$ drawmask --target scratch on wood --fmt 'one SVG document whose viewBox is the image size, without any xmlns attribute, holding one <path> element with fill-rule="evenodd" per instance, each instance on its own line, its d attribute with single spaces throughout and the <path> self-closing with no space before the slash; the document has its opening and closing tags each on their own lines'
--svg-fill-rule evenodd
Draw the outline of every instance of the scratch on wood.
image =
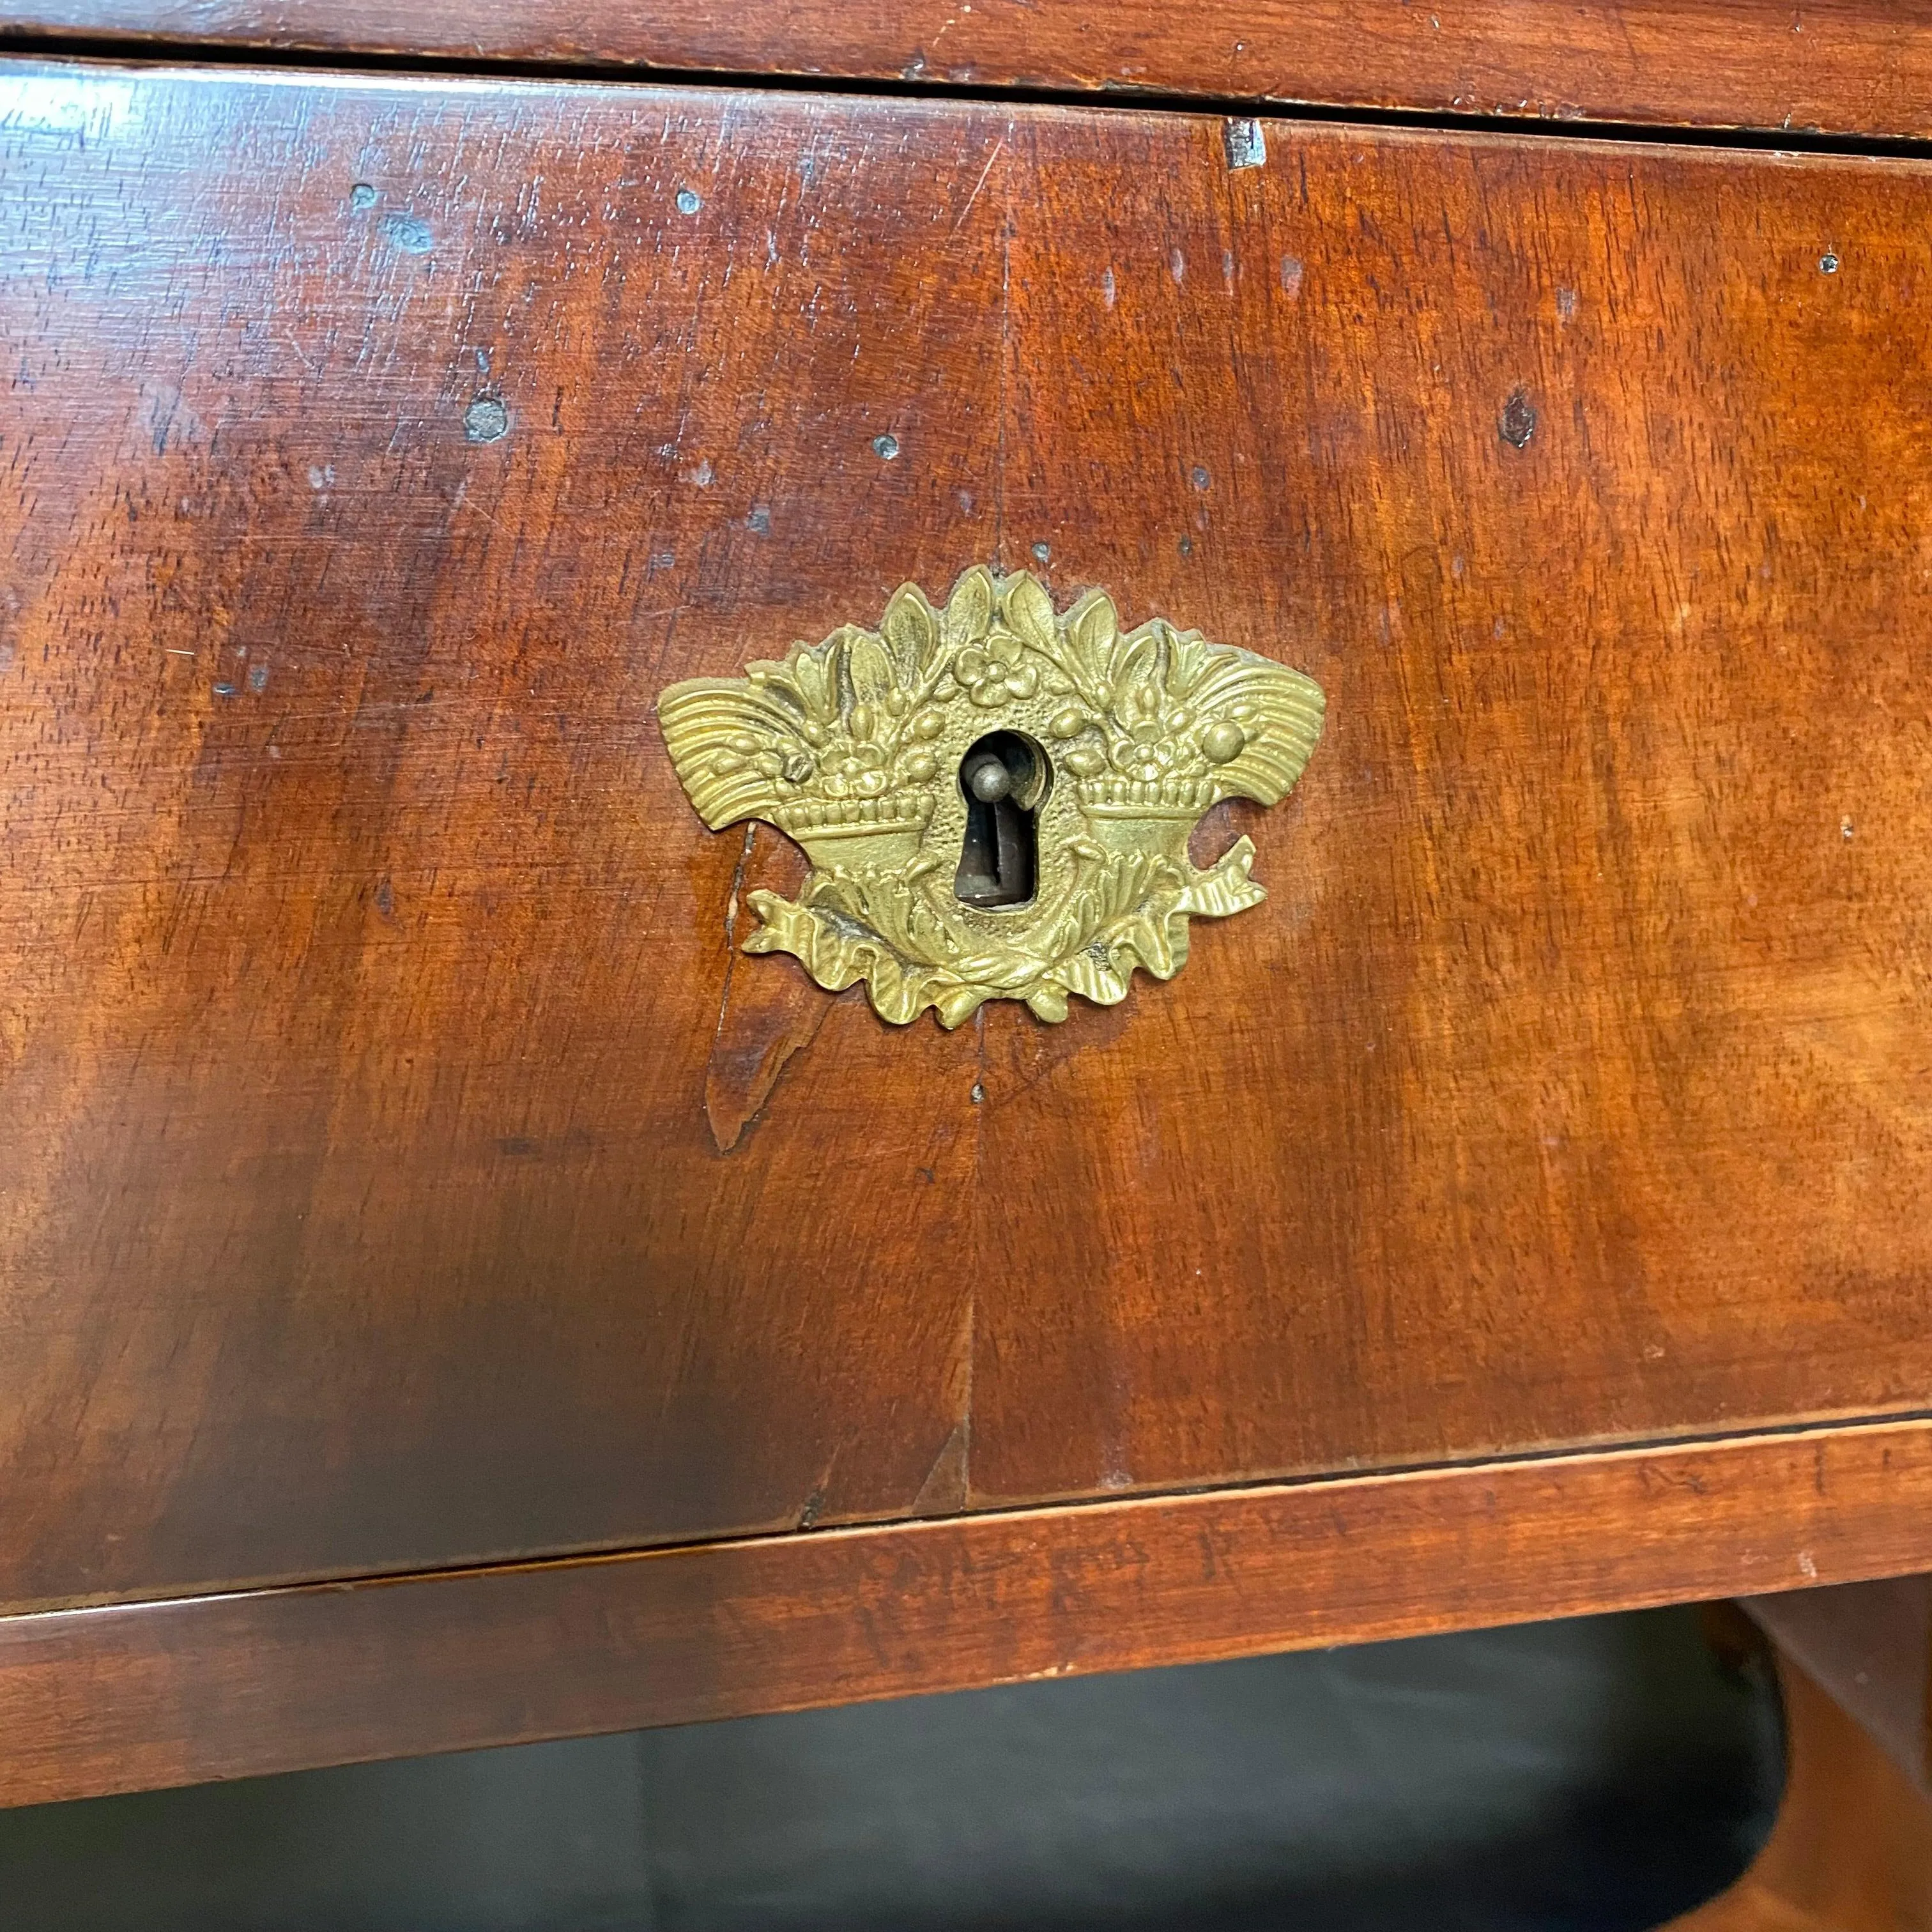
<svg viewBox="0 0 1932 1932">
<path fill-rule="evenodd" d="M 950 232 L 956 236 L 964 223 L 1005 146 L 1005 136 L 1002 135 L 996 142 L 986 163 Z"/>
<path fill-rule="evenodd" d="M 1011 245 L 1014 225 L 1009 212 L 1000 224 L 1000 297 L 998 408 L 994 455 L 995 474 L 994 538 L 995 560 L 1004 567 L 1005 489 L 1008 414 L 1008 370 L 1011 336 Z"/>
<path fill-rule="evenodd" d="M 977 1318 L 977 1283 L 968 1271 L 958 1339 L 949 1367 L 948 1383 L 957 1419 L 914 1498 L 912 1513 L 920 1515 L 957 1512 L 967 1508 L 970 1492 L 970 1455 L 974 1402 Z M 983 1198 L 982 1181 L 985 1166 L 986 1110 L 981 1103 L 988 1068 L 987 1012 L 983 1006 L 974 1013 L 977 1076 L 973 1089 L 973 1196 L 976 1202 Z"/>
<path fill-rule="evenodd" d="M 970 1414 L 962 1417 L 946 1436 L 912 1503 L 910 1514 L 915 1516 L 940 1516 L 957 1513 L 965 1507 L 968 1490 L 968 1466 L 970 1450 Z"/>
<path fill-rule="evenodd" d="M 733 879 L 724 919 L 727 961 L 718 1020 L 706 1074 L 704 1106 L 714 1142 L 721 1154 L 733 1152 L 771 1097 L 789 1061 L 815 1038 L 833 1003 L 802 974 L 776 962 L 740 975 L 735 937 L 744 884 L 757 836 L 756 826 L 748 828 Z"/>
<path fill-rule="evenodd" d="M 795 1521 L 799 1531 L 809 1531 L 824 1518 L 829 1502 L 833 1474 L 844 1445 L 842 1442 L 834 1446 L 819 1476 L 806 1498 Z"/>
</svg>

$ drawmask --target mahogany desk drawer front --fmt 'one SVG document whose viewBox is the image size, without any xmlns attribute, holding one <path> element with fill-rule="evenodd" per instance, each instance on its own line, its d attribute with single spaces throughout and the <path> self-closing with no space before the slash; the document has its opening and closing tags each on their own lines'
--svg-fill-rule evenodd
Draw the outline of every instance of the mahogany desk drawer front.
<svg viewBox="0 0 1932 1932">
<path fill-rule="evenodd" d="M 0 741 L 8 855 L 0 903 L 2 1605 L 24 1608 L 1785 1425 L 1918 1408 L 1932 1379 L 1931 1233 L 1920 1189 L 1931 1127 L 1932 721 L 1925 676 L 1932 520 L 1932 176 L 1916 164 L 1268 123 L 1264 161 L 1204 116 L 619 87 L 20 64 L 4 70 Z M 1329 696 L 1324 737 L 1286 803 L 1210 820 L 1208 847 L 1251 832 L 1267 903 L 1197 931 L 1185 973 L 1052 1028 L 1002 1002 L 958 1030 L 892 1027 L 780 958 L 734 956 L 752 889 L 796 886 L 797 854 L 773 832 L 706 834 L 674 776 L 652 705 L 673 680 L 726 675 L 982 562 L 1036 572 L 1062 607 L 1083 587 L 1310 671 Z"/>
</svg>

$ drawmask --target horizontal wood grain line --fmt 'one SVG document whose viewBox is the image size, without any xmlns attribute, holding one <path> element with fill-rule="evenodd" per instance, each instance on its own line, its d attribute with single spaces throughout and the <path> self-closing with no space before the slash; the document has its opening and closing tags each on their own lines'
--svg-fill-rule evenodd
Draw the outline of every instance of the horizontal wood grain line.
<svg viewBox="0 0 1932 1932">
<path fill-rule="evenodd" d="M 15 1804 L 324 1765 L 1611 1610 L 1737 1592 L 1772 1592 L 1932 1569 L 1932 1422 L 1918 1420 L 1435 1471 L 811 1534 L 472 1571 L 42 1613 L 0 1619 L 0 1802 Z"/>
</svg>

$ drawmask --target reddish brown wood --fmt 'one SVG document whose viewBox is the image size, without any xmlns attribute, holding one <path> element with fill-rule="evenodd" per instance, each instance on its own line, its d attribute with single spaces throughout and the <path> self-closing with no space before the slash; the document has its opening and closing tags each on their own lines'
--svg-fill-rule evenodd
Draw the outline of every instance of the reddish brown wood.
<svg viewBox="0 0 1932 1932">
<path fill-rule="evenodd" d="M 1694 1433 L 1916 1408 L 1930 1385 L 1931 722 L 1924 698 L 1932 386 L 1921 298 L 1932 266 L 1932 175 L 1924 166 L 1276 127 L 1267 166 L 1229 172 L 1218 122 L 1169 116 L 577 87 L 16 68 L 2 75 L 0 254 L 6 890 L 0 895 L 0 1601 L 21 1608 Z M 727 946 L 731 905 L 794 862 L 783 842 L 706 836 L 680 793 L 650 714 L 661 686 L 878 613 L 893 584 L 1046 554 L 1058 596 L 1088 585 L 1308 668 L 1330 693 L 1329 730 L 1294 797 L 1253 824 L 1269 903 L 1200 934 L 1184 975 L 1053 1030 L 1007 1009 L 958 1034 L 902 1030 Z"/>
<path fill-rule="evenodd" d="M 1144 89 L 1256 103 L 1306 103 L 1522 118 L 1577 118 L 1921 136 L 1932 132 L 1932 11 L 1915 0 L 1534 0 L 1499 7 L 1465 0 L 1251 0 L 1190 8 L 1138 0 L 805 0 L 804 4 L 719 6 L 710 0 L 665 0 L 644 8 L 603 0 L 12 0 L 0 20 L 13 33 L 103 39 L 153 38 L 176 43 L 645 66 L 725 74 L 1090 90 Z"/>
<path fill-rule="evenodd" d="M 1932 1564 L 1932 1424 L 1916 1422 L 1652 1450 L 779 1538 L 634 1556 L 0 1619 L 0 1802 L 20 1803 L 338 1762 L 1378 1638 L 1625 1607 L 1715 1592 L 1738 1580 L 1779 1588 Z"/>
<path fill-rule="evenodd" d="M 1702 1908 L 1673 1922 L 1666 1932 L 1932 1932 L 1932 1799 L 1841 1705 L 1787 1652 L 1780 1648 L 1778 1676 L 1784 1696 L 1789 1769 L 1786 1790 L 1774 1833 L 1757 1861 L 1736 1886 Z"/>
</svg>

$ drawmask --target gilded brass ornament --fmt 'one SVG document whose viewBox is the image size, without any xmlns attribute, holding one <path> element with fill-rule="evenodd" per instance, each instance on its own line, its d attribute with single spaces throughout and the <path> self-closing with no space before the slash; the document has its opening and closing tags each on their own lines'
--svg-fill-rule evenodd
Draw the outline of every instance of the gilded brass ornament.
<svg viewBox="0 0 1932 1932">
<path fill-rule="evenodd" d="M 1314 680 L 1249 652 L 1210 644 L 1159 618 L 1124 632 L 1108 595 L 1090 590 L 1062 614 L 1030 574 L 1000 578 L 982 566 L 964 572 L 940 610 L 912 584 L 894 593 L 876 632 L 850 624 L 779 660 L 748 663 L 742 678 L 688 680 L 663 692 L 658 714 L 676 770 L 699 814 L 712 830 L 752 818 L 772 824 L 802 847 L 813 868 L 796 902 L 767 890 L 748 895 L 764 924 L 744 942 L 747 952 L 790 952 L 830 991 L 863 981 L 880 1016 L 903 1024 L 929 1005 L 952 1028 L 991 998 L 1020 998 L 1043 1021 L 1064 1019 L 1070 994 L 1105 1005 L 1124 999 L 1136 966 L 1165 980 L 1186 962 L 1190 916 L 1226 917 L 1262 899 L 1246 836 L 1205 872 L 1190 862 L 1188 838 L 1204 812 L 1231 795 L 1274 805 L 1299 778 L 1322 730 L 1325 699 Z M 1024 902 L 997 904 L 1002 876 Z"/>
</svg>

